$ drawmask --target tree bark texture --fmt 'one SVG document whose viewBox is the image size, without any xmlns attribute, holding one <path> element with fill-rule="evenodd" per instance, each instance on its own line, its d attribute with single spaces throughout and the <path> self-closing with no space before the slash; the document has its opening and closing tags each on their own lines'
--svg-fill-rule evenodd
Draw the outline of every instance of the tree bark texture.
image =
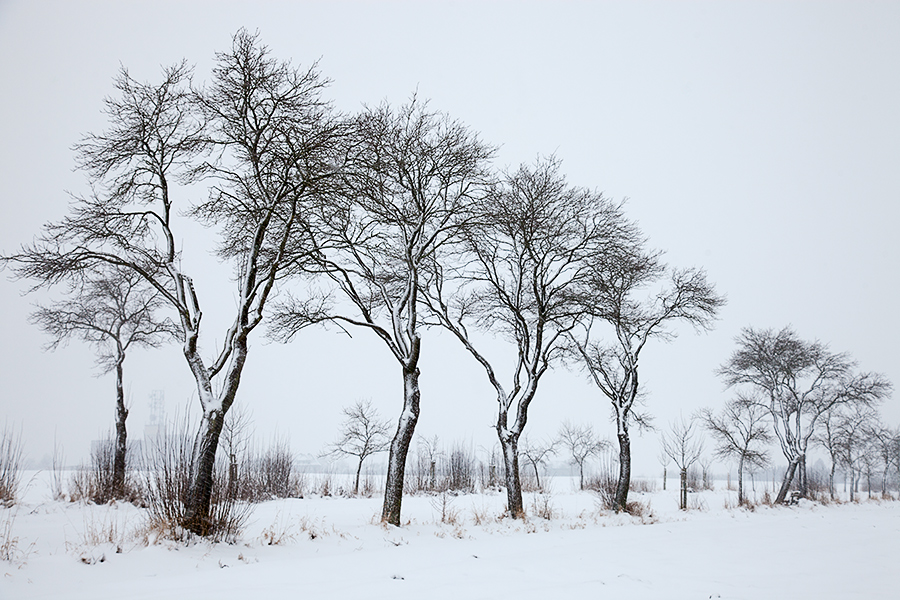
<svg viewBox="0 0 900 600">
<path fill-rule="evenodd" d="M 785 500 L 799 463 L 799 457 L 790 462 L 786 471 L 780 488 L 775 500 L 775 504 L 783 504 Z"/>
<path fill-rule="evenodd" d="M 224 412 L 217 410 L 205 412 L 201 420 L 200 430 L 195 439 L 192 455 L 192 472 L 191 483 L 184 518 L 184 527 L 197 535 L 206 536 L 211 532 L 210 510 L 213 486 L 213 477 L 217 447 L 224 422 Z"/>
<path fill-rule="evenodd" d="M 521 484 L 519 475 L 518 454 L 517 448 L 518 436 L 508 433 L 505 435 L 501 435 L 500 440 L 504 458 L 505 474 L 509 515 L 513 518 L 524 518 L 525 514 L 523 503 Z"/>
<path fill-rule="evenodd" d="M 680 487 L 679 508 L 682 510 L 687 510 L 687 469 L 680 469 Z"/>
<path fill-rule="evenodd" d="M 626 429 L 617 435 L 619 444 L 619 473 L 614 504 L 616 512 L 625 511 L 630 484 L 631 466 L 630 439 Z"/>
<path fill-rule="evenodd" d="M 116 412 L 116 437 L 115 442 L 112 487 L 112 497 L 117 498 L 123 498 L 125 494 L 125 482 L 127 443 L 127 436 L 126 421 L 128 413 L 125 403 L 123 381 L 123 367 L 124 355 L 121 355 L 116 364 L 116 389 L 117 393 Z"/>
<path fill-rule="evenodd" d="M 397 430 L 391 443 L 389 456 L 388 467 L 382 516 L 382 521 L 395 526 L 400 526 L 401 505 L 403 493 L 406 459 L 419 415 L 420 392 L 419 385 L 419 377 L 420 373 L 415 363 L 403 366 L 404 394 L 404 408 L 399 421 Z"/>
</svg>

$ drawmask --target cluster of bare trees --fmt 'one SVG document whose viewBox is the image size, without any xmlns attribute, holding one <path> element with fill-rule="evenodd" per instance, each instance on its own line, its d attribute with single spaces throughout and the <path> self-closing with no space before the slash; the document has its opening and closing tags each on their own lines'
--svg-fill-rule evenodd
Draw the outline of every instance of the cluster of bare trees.
<svg viewBox="0 0 900 600">
<path fill-rule="evenodd" d="M 37 310 L 33 319 L 59 343 L 76 336 L 97 346 L 100 366 L 117 372 L 117 443 L 124 461 L 126 411 L 122 394 L 122 367 L 127 349 L 177 340 L 196 385 L 202 416 L 192 447 L 191 472 L 182 527 L 202 535 L 208 531 L 214 464 L 227 413 L 236 400 L 252 333 L 266 318 L 271 338 L 302 343 L 302 330 L 315 325 L 370 331 L 395 359 L 404 394 L 394 431 L 363 404 L 347 409 L 345 428 L 330 452 L 357 456 L 359 469 L 373 452 L 389 452 L 382 520 L 399 526 L 406 464 L 421 407 L 420 366 L 424 331 L 435 326 L 450 332 L 481 367 L 493 390 L 509 513 L 516 518 L 524 514 L 519 458 L 523 456 L 535 473 L 553 447 L 522 443 L 530 408 L 549 369 L 564 364 L 582 369 L 610 404 L 616 428 L 619 470 L 614 505 L 624 510 L 631 477 L 631 427 L 650 424 L 642 408 L 638 361 L 649 340 L 671 340 L 678 322 L 708 330 L 724 301 L 699 269 L 671 269 L 648 244 L 621 204 L 567 181 L 554 157 L 500 173 L 493 166 L 494 148 L 465 126 L 414 97 L 399 108 L 386 102 L 351 115 L 337 114 L 323 97 L 328 82 L 314 66 L 303 70 L 273 57 L 256 36 L 240 30 L 229 50 L 218 54 L 209 84 L 197 85 L 184 63 L 165 69 L 160 83 L 137 82 L 124 68 L 115 80 L 118 95 L 105 101 L 109 128 L 76 144 L 77 166 L 88 175 L 91 193 L 74 197 L 69 215 L 47 224 L 35 241 L 2 259 L 16 274 L 40 287 L 63 285 L 67 299 Z M 790 466 L 780 498 L 797 470 L 803 486 L 807 448 L 824 424 L 847 423 L 849 406 L 874 404 L 890 387 L 879 375 L 855 373 L 850 359 L 783 333 L 747 331 L 721 374 L 729 385 L 748 389 L 723 417 L 705 414 L 705 421 L 723 442 L 719 454 L 760 462 L 760 411 L 765 409 Z M 201 308 L 221 299 L 201 296 L 178 244 L 192 219 L 217 234 L 216 255 L 234 268 L 234 307 L 230 322 L 218 335 L 211 334 Z M 597 451 L 569 427 L 571 454 Z M 506 339 L 506 355 L 489 356 L 484 336 Z M 857 448 L 848 442 L 845 464 L 862 465 Z M 220 341 L 217 348 L 201 347 L 200 339 Z M 683 471 L 686 457 L 671 456 Z M 209 195 L 197 203 L 198 186 Z"/>
</svg>

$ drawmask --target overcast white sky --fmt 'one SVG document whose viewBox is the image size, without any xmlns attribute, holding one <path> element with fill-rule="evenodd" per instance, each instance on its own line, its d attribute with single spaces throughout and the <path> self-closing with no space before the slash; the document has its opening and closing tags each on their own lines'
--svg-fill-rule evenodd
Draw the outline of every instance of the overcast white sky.
<svg viewBox="0 0 900 600">
<path fill-rule="evenodd" d="M 237 28 L 258 29 L 275 56 L 306 65 L 318 58 L 337 109 L 348 111 L 386 99 L 400 104 L 414 91 L 500 146 L 498 166 L 513 165 L 556 152 L 571 183 L 600 189 L 613 198 L 629 198 L 627 211 L 674 266 L 702 266 L 729 301 L 714 332 L 701 336 L 686 330 L 674 343 L 649 346 L 641 365 L 649 406 L 659 427 L 702 406 L 719 406 L 728 396 L 712 371 L 734 350 L 733 338 L 743 326 L 780 328 L 791 323 L 802 337 L 824 341 L 900 384 L 900 320 L 897 316 L 900 205 L 900 2 L 217 2 L 0 1 L 0 250 L 8 252 L 29 241 L 43 223 L 65 215 L 67 194 L 86 189 L 85 177 L 73 171 L 71 147 L 84 133 L 103 130 L 102 102 L 121 63 L 138 79 L 155 80 L 161 67 L 187 57 L 200 81 L 207 79 L 214 51 L 226 49 Z M 399 371 L 386 349 L 362 331 L 351 340 L 334 333 L 311 330 L 286 347 L 255 338 L 238 400 L 252 413 L 258 435 L 288 435 L 295 451 L 315 453 L 334 437 L 343 405 L 368 397 L 393 421 L 401 408 Z M 0 419 L 22 427 L 31 459 L 50 455 L 55 435 L 72 463 L 86 456 L 90 441 L 113 426 L 113 377 L 94 378 L 91 351 L 78 343 L 51 354 L 41 350 L 46 338 L 26 321 L 33 298 L 19 296 L 25 285 L 0 280 Z M 495 442 L 493 395 L 482 373 L 452 341 L 435 334 L 424 338 L 420 433 L 489 447 Z M 134 353 L 125 365 L 133 408 L 129 423 L 133 438 L 141 438 L 151 390 L 163 389 L 170 414 L 191 400 L 194 386 L 176 345 L 152 352 Z M 606 404 L 579 374 L 559 371 L 543 382 L 527 427 L 533 436 L 551 435 L 564 419 L 591 420 L 604 435 L 613 435 Z M 221 280 L 230 274 L 208 258 L 209 240 L 195 231 L 185 233 L 185 260 L 198 274 L 210 341 L 223 334 L 234 294 Z M 636 474 L 656 472 L 658 446 L 655 433 L 633 440 Z M 882 411 L 890 425 L 900 422 L 898 401 L 892 398 Z"/>
</svg>

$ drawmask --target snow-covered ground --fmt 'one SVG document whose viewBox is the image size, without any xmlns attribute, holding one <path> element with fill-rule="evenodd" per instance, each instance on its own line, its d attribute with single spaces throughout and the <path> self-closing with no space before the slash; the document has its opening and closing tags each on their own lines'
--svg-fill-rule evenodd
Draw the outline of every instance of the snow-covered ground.
<svg viewBox="0 0 900 600">
<path fill-rule="evenodd" d="M 691 495 L 691 504 L 699 509 L 680 513 L 674 490 L 632 495 L 648 508 L 643 519 L 600 511 L 594 494 L 575 491 L 571 478 L 554 478 L 548 496 L 527 495 L 526 505 L 532 515 L 524 522 L 499 518 L 506 498 L 500 492 L 442 498 L 418 496 L 404 498 L 405 525 L 400 529 L 379 525 L 380 499 L 318 498 L 273 501 L 257 505 L 239 544 L 147 542 L 141 510 L 129 504 L 101 506 L 51 501 L 46 472 L 26 476 L 27 489 L 20 504 L 0 511 L 0 548 L 13 557 L 0 563 L 0 598 L 132 599 L 149 598 L 236 599 L 259 598 L 598 598 L 804 598 L 900 598 L 896 569 L 900 553 L 900 502 L 865 501 L 826 506 L 805 502 L 793 507 L 757 507 L 755 511 L 731 508 L 737 494 L 721 489 Z M 533 515 L 549 506 L 554 518 L 547 520 Z"/>
</svg>

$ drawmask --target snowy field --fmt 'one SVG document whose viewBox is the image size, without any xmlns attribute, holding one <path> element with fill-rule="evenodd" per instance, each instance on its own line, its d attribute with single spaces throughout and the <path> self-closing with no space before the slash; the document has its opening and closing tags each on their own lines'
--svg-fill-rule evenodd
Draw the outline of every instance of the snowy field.
<svg viewBox="0 0 900 600">
<path fill-rule="evenodd" d="M 553 478 L 550 494 L 525 496 L 530 515 L 525 523 L 500 517 L 506 496 L 498 493 L 440 497 L 415 496 L 404 498 L 404 528 L 378 525 L 381 498 L 360 499 L 310 497 L 300 500 L 278 500 L 257 505 L 238 544 L 179 544 L 147 538 L 140 509 L 128 504 L 100 506 L 51 501 L 47 473 L 27 473 L 22 502 L 11 508 L 0 508 L 0 548 L 12 559 L 0 562 L 0 598 L 132 599 L 365 598 L 659 598 L 802 599 L 897 598 L 900 588 L 895 570 L 900 558 L 900 502 L 873 500 L 825 506 L 806 502 L 794 507 L 734 509 L 736 493 L 720 489 L 690 495 L 694 510 L 680 513 L 672 480 L 668 491 L 631 495 L 647 507 L 643 518 L 611 514 L 599 509 L 595 494 L 577 491 L 570 478 Z M 533 515 L 551 510 L 550 520 Z"/>
</svg>

